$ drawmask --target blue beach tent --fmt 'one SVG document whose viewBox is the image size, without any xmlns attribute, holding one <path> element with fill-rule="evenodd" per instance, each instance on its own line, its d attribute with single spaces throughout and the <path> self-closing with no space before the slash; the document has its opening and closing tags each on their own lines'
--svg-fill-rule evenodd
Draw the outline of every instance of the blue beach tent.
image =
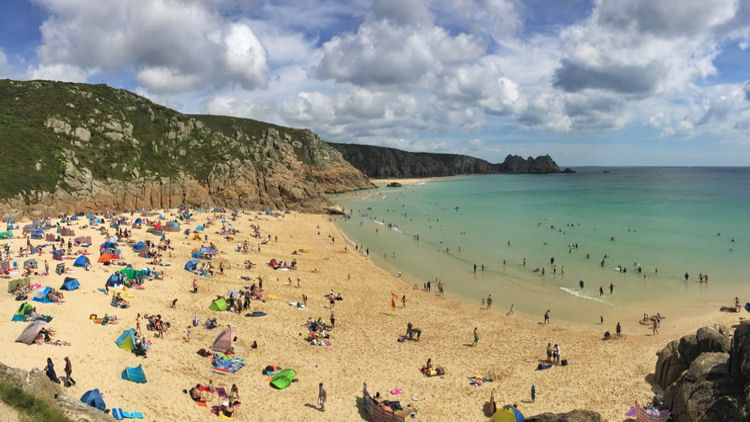
<svg viewBox="0 0 750 422">
<path fill-rule="evenodd" d="M 134 335 L 136 330 L 132 329 L 125 330 L 115 341 L 118 347 L 126 350 L 131 351 L 135 349 L 135 339 Z"/>
<path fill-rule="evenodd" d="M 98 389 L 94 389 L 86 392 L 81 398 L 81 402 L 82 402 L 90 406 L 98 409 L 103 411 L 107 408 Z"/>
<path fill-rule="evenodd" d="M 140 251 L 145 247 L 145 243 L 142 241 L 140 241 L 134 245 L 133 249 L 136 251 Z"/>
<path fill-rule="evenodd" d="M 195 230 L 196 231 L 200 232 L 204 231 L 204 227 L 201 225 L 200 225 L 196 227 Z"/>
<path fill-rule="evenodd" d="M 122 379 L 132 381 L 138 383 L 145 383 L 147 382 L 145 374 L 140 364 L 139 366 L 135 367 L 126 367 L 123 371 L 121 375 Z"/>
<path fill-rule="evenodd" d="M 138 224 L 142 224 L 142 219 L 140 218 L 136 218 L 135 223 Z"/>
<path fill-rule="evenodd" d="M 79 288 L 80 284 L 78 280 L 76 278 L 66 277 L 61 287 L 61 290 L 74 290 L 78 288 Z"/>
<path fill-rule="evenodd" d="M 89 258 L 83 255 L 80 255 L 74 262 L 73 266 L 78 267 L 85 267 L 90 264 L 90 262 Z"/>
<path fill-rule="evenodd" d="M 49 287 L 45 287 L 44 289 L 40 289 L 33 297 L 33 301 L 45 303 L 52 303 L 52 301 L 48 299 L 48 292 L 53 288 Z"/>
<path fill-rule="evenodd" d="M 185 265 L 185 270 L 192 272 L 193 271 L 197 268 L 196 267 L 200 261 L 196 259 L 191 259 L 193 260 L 189 260 Z"/>
</svg>

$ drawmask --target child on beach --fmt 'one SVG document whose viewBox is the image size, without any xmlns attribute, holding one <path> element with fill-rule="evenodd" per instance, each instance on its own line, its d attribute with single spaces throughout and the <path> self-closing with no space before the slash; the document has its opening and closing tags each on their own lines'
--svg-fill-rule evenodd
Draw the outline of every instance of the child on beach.
<svg viewBox="0 0 750 422">
<path fill-rule="evenodd" d="M 475 327 L 473 331 L 474 339 L 472 344 L 472 348 L 473 347 L 477 346 L 479 338 L 478 335 L 477 327 Z"/>
<path fill-rule="evenodd" d="M 190 342 L 191 328 L 189 325 L 186 329 L 186 335 L 185 339 L 186 343 L 188 343 Z"/>
</svg>

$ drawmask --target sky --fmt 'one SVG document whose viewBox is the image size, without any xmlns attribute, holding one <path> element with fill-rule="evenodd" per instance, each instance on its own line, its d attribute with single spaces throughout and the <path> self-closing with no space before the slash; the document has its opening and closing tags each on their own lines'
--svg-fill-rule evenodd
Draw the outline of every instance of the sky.
<svg viewBox="0 0 750 422">
<path fill-rule="evenodd" d="M 549 153 L 560 165 L 643 165 L 750 166 L 750 0 L 192 0 L 6 0 L 0 17 L 0 78 L 43 79 L 106 84 L 127 89 L 182 112 L 246 117 L 314 131 L 327 141 L 379 145 L 414 151 L 462 153 L 497 162 L 509 154 L 533 156 Z"/>
</svg>

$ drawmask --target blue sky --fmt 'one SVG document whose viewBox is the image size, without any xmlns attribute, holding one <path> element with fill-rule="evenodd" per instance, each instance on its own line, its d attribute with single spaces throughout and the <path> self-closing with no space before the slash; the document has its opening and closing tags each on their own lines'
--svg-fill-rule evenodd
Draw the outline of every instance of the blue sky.
<svg viewBox="0 0 750 422">
<path fill-rule="evenodd" d="M 347 1 L 185 0 L 36 0 L 5 2 L 0 19 L 0 78 L 45 79 L 98 83 L 128 89 L 183 112 L 236 115 L 314 130 L 327 140 L 389 146 L 413 151 L 456 152 L 500 162 L 507 154 L 534 155 L 549 153 L 562 165 L 750 165 L 750 2 L 739 0 L 525 0 L 351 0 Z"/>
</svg>

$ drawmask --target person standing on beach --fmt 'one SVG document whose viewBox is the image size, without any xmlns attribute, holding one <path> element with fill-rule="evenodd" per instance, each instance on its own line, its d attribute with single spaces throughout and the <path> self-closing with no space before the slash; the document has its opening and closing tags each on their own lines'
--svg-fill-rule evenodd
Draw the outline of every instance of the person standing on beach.
<svg viewBox="0 0 750 422">
<path fill-rule="evenodd" d="M 610 293 L 611 296 L 613 294 L 613 290 L 614 288 L 613 283 L 610 283 L 609 289 Z"/>
<path fill-rule="evenodd" d="M 533 403 L 535 401 L 536 393 L 535 385 L 533 384 L 532 383 L 531 390 L 531 397 Z"/>
<path fill-rule="evenodd" d="M 514 311 L 514 304 L 511 304 L 510 308 L 506 315 L 513 315 Z"/>
<path fill-rule="evenodd" d="M 334 310 L 331 310 L 330 319 L 331 324 L 331 328 L 335 328 L 335 317 Z"/>
<path fill-rule="evenodd" d="M 319 385 L 318 397 L 317 402 L 320 407 L 320 411 L 325 411 L 325 404 L 327 397 L 327 393 L 325 388 L 324 387 L 322 381 Z"/>
<path fill-rule="evenodd" d="M 616 331 L 617 337 L 620 337 L 621 335 L 621 331 L 622 331 L 620 322 L 618 321 L 617 325 L 616 326 Z"/>
<path fill-rule="evenodd" d="M 684 276 L 686 282 L 687 282 L 689 278 L 689 274 L 686 272 Z"/>
<path fill-rule="evenodd" d="M 487 300 L 487 310 L 491 310 L 490 309 L 492 305 L 492 301 L 491 294 L 489 294 Z"/>
<path fill-rule="evenodd" d="M 658 329 L 658 322 L 655 318 L 653 321 L 652 329 L 653 335 L 657 335 L 659 334 Z"/>
<path fill-rule="evenodd" d="M 194 279 L 192 285 L 194 294 L 197 293 L 198 289 L 198 285 L 196 279 Z"/>
<path fill-rule="evenodd" d="M 402 295 L 401 301 L 402 303 L 402 309 L 404 309 L 406 304 L 406 299 L 405 295 Z"/>
<path fill-rule="evenodd" d="M 60 385 L 60 381 L 57 376 L 55 371 L 53 362 L 52 362 L 51 358 L 47 357 L 47 363 L 45 371 L 45 373 L 49 378 L 52 381 Z"/>
<path fill-rule="evenodd" d="M 474 339 L 472 344 L 472 348 L 473 347 L 477 346 L 479 338 L 478 335 L 477 327 L 475 327 L 473 331 Z"/>
<path fill-rule="evenodd" d="M 550 309 L 546 310 L 546 311 L 544 315 L 544 324 L 549 324 L 550 318 Z"/>
<path fill-rule="evenodd" d="M 600 297 L 603 296 L 604 293 L 603 286 L 600 286 L 599 293 L 600 293 Z"/>
<path fill-rule="evenodd" d="M 76 381 L 72 378 L 72 365 L 70 359 L 66 356 L 64 359 L 66 363 L 65 366 L 64 370 L 66 375 L 66 386 L 76 385 Z"/>
</svg>

